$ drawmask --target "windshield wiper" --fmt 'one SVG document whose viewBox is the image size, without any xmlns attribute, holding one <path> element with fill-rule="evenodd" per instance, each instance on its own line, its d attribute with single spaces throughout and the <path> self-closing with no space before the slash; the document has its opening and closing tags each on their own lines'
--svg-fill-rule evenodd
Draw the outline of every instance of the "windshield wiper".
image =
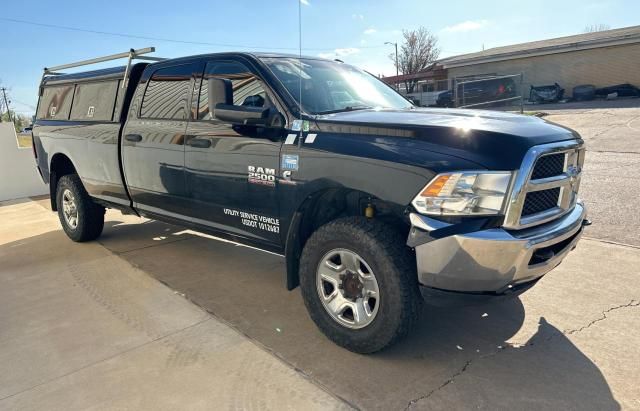
<svg viewBox="0 0 640 411">
<path fill-rule="evenodd" d="M 321 115 L 337 113 L 342 112 L 346 112 L 360 110 L 372 109 L 374 107 L 370 106 L 366 106 L 362 105 L 363 106 L 348 106 L 340 109 L 330 110 L 319 112 L 315 114 Z"/>
</svg>

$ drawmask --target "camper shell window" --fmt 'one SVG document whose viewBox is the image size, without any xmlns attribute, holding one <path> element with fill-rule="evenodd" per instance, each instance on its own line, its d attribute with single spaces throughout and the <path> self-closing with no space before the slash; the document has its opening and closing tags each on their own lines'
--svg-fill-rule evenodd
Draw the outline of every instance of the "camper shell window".
<svg viewBox="0 0 640 411">
<path fill-rule="evenodd" d="M 38 108 L 37 117 L 39 119 L 66 120 L 69 118 L 69 114 L 73 97 L 74 87 L 73 83 L 68 85 L 62 85 L 58 86 L 44 87 Z"/>
<path fill-rule="evenodd" d="M 120 82 L 115 79 L 110 81 L 80 83 L 76 85 L 75 93 L 70 119 L 75 120 L 102 121 L 113 121 L 114 110 Z"/>
</svg>

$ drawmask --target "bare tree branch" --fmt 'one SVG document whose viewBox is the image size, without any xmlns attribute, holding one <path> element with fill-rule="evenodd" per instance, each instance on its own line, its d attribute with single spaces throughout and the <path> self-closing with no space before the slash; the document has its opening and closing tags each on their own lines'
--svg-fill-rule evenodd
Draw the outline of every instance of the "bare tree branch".
<svg viewBox="0 0 640 411">
<path fill-rule="evenodd" d="M 404 40 L 398 51 L 398 69 L 401 74 L 415 74 L 425 70 L 436 61 L 439 55 L 438 38 L 423 26 L 416 30 L 403 30 L 403 34 Z M 413 92 L 418 80 L 405 80 L 405 86 L 408 94 Z M 392 54 L 388 57 L 396 64 L 395 54 Z"/>
<path fill-rule="evenodd" d="M 594 25 L 586 26 L 583 32 L 586 33 L 598 32 L 603 31 L 610 30 L 611 28 L 609 25 L 605 24 L 592 24 Z"/>
</svg>

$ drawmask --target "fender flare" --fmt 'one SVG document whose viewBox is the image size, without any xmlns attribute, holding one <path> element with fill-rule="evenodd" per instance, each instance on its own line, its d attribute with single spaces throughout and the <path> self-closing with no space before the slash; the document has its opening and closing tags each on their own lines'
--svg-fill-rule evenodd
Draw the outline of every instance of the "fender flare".
<svg viewBox="0 0 640 411">
<path fill-rule="evenodd" d="M 48 166 L 49 176 L 49 182 L 50 202 L 52 211 L 57 211 L 56 195 L 57 187 L 57 182 L 60 176 L 58 174 L 53 168 L 54 160 L 60 157 L 64 157 L 75 171 L 77 172 L 77 169 L 73 161 L 68 153 L 64 151 L 58 151 L 50 157 Z"/>
</svg>

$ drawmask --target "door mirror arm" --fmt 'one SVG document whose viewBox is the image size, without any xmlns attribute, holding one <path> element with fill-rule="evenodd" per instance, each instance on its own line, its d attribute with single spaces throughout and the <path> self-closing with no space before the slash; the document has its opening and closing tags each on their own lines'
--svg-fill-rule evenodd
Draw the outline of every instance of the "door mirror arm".
<svg viewBox="0 0 640 411">
<path fill-rule="evenodd" d="M 214 109 L 214 117 L 221 121 L 241 126 L 248 126 L 272 128 L 280 128 L 284 126 L 282 115 L 275 110 L 270 108 L 230 105 L 232 104 L 217 103 Z"/>
<path fill-rule="evenodd" d="M 215 105 L 213 114 L 216 119 L 227 123 L 231 123 L 234 130 L 241 135 L 266 138 L 273 141 L 280 141 L 285 124 L 285 117 L 273 107 L 266 108 L 246 106 L 239 106 L 220 103 Z"/>
</svg>

